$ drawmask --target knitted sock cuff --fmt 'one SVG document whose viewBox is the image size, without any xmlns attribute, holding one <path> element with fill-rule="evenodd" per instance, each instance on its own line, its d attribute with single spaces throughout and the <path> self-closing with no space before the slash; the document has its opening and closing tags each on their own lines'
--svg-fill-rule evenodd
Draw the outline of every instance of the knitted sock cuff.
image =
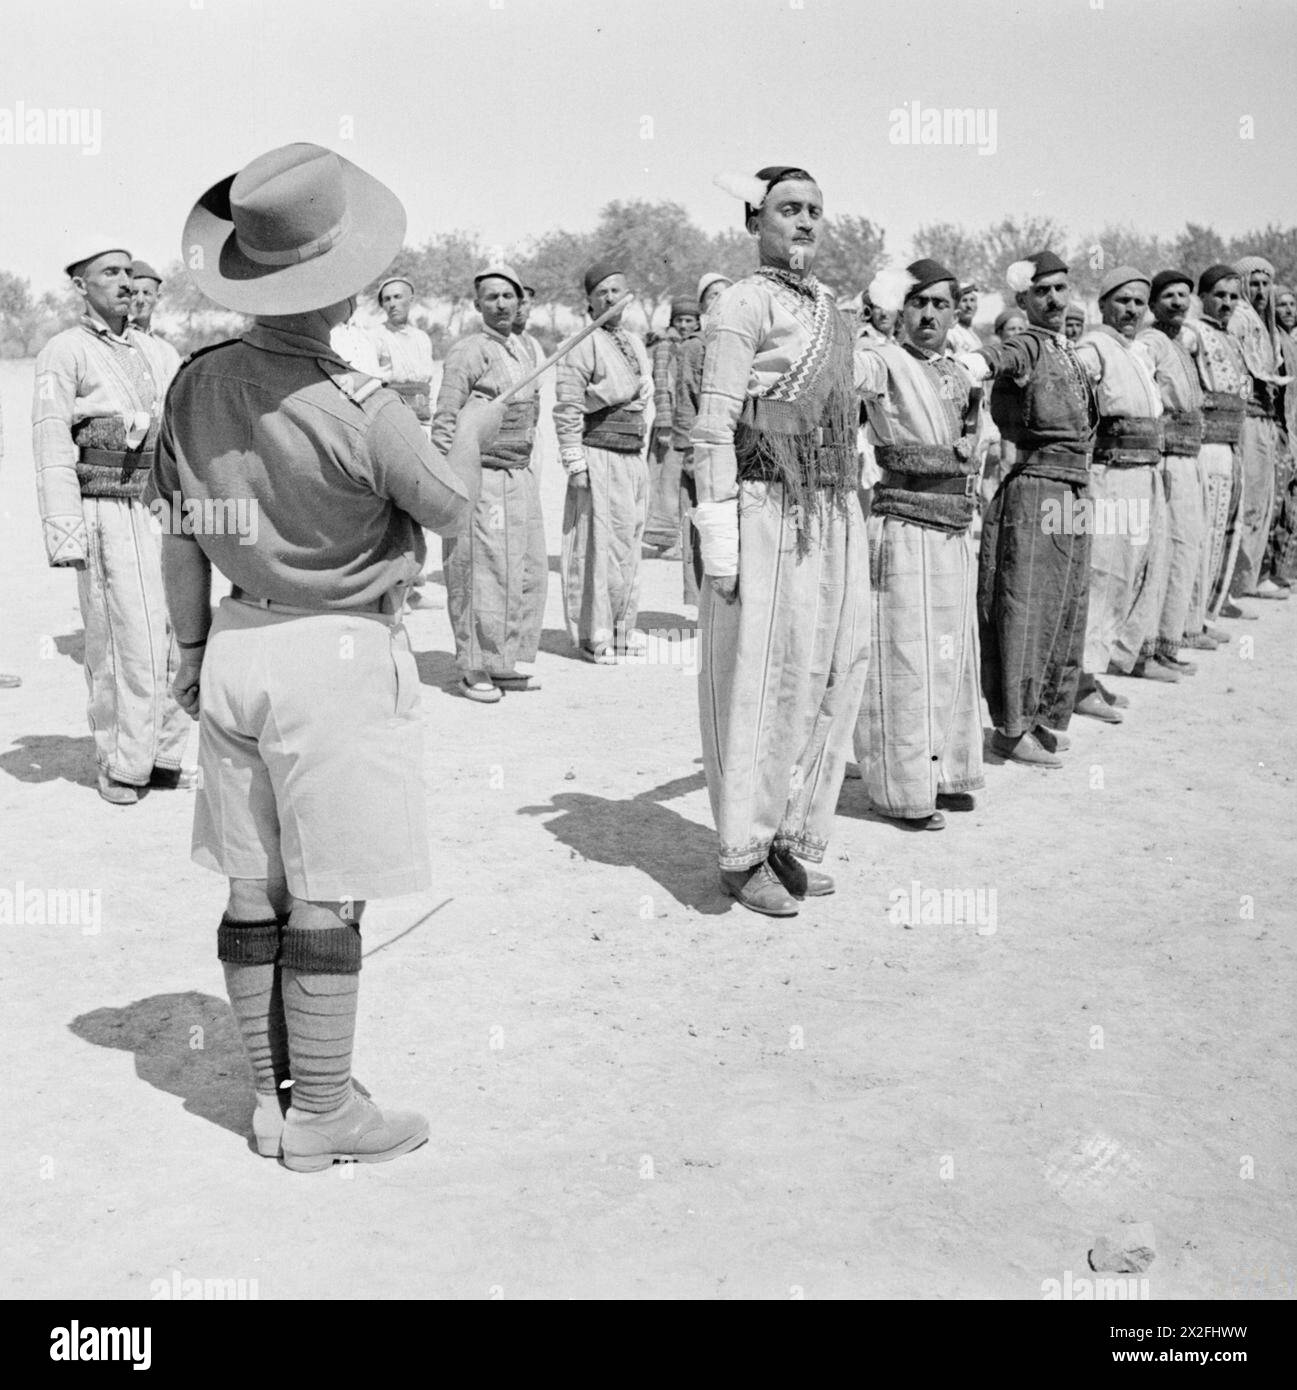
<svg viewBox="0 0 1297 1390">
<path fill-rule="evenodd" d="M 354 974 L 360 972 L 362 948 L 359 929 L 353 925 L 336 928 L 310 929 L 289 928 L 284 932 L 280 960 L 282 967 L 306 973 L 331 974 Z"/>
<path fill-rule="evenodd" d="M 217 956 L 221 962 L 240 965 L 259 965 L 274 964 L 279 951 L 280 941 L 280 924 L 275 918 L 258 921 L 235 921 L 226 914 L 222 916 L 217 935 Z"/>
<path fill-rule="evenodd" d="M 1172 659 L 1177 659 L 1181 643 L 1166 638 L 1158 637 L 1155 644 L 1156 655 Z"/>
</svg>

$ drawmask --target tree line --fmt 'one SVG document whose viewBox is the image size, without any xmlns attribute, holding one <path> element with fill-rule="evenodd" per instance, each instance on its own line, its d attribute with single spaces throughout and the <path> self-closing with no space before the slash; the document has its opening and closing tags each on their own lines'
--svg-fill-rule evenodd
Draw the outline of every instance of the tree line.
<svg viewBox="0 0 1297 1390">
<path fill-rule="evenodd" d="M 456 337 L 476 328 L 471 277 L 488 261 L 502 255 L 536 291 L 537 319 L 543 339 L 557 339 L 561 311 L 579 315 L 584 310 L 583 271 L 593 260 L 614 258 L 623 264 L 644 325 L 660 320 L 674 294 L 693 295 L 700 274 L 714 270 L 736 279 L 753 268 L 753 240 L 737 227 L 709 235 L 693 222 L 684 206 L 672 201 L 614 200 L 603 207 L 597 225 L 587 233 L 557 229 L 507 248 L 490 248 L 474 233 L 454 229 L 402 250 L 387 273 L 408 275 L 422 304 L 442 308 L 429 328 L 439 357 Z M 1147 237 L 1129 226 L 1111 225 L 1077 238 L 1053 218 L 1009 215 L 982 229 L 941 221 L 921 226 L 912 239 L 912 257 L 931 256 L 988 293 L 1004 293 L 1004 270 L 1024 253 L 1049 247 L 1069 262 L 1078 297 L 1094 299 L 1106 268 L 1128 262 L 1148 272 L 1174 266 L 1197 276 L 1208 264 L 1260 253 L 1275 264 L 1279 283 L 1297 280 L 1297 227 L 1270 226 L 1225 240 L 1212 228 L 1190 222 L 1175 238 Z M 71 289 L 34 296 L 29 282 L 0 270 L 0 356 L 32 356 L 52 334 L 76 321 L 80 301 Z M 814 270 L 842 299 L 856 296 L 889 258 L 884 229 L 865 217 L 850 214 L 826 219 Z M 210 304 L 177 261 L 167 270 L 160 312 L 181 352 L 239 333 L 243 320 Z M 371 298 L 379 279 L 365 291 Z"/>
</svg>

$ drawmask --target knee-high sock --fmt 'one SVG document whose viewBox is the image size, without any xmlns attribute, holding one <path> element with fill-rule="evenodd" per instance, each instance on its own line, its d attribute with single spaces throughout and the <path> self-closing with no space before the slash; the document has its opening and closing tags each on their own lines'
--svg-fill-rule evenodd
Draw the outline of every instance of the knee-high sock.
<svg viewBox="0 0 1297 1390">
<path fill-rule="evenodd" d="M 218 930 L 218 956 L 223 966 L 227 991 L 253 1072 L 257 1093 L 272 1096 L 289 1074 L 287 1039 L 283 1013 L 277 958 L 284 918 L 242 923 L 225 916 Z"/>
<path fill-rule="evenodd" d="M 283 1003 L 293 1079 L 293 1109 L 322 1114 L 338 1109 L 350 1096 L 351 1059 L 356 1020 L 361 949 L 359 930 L 349 925 L 317 930 L 289 927 L 285 930 L 281 956 Z"/>
</svg>

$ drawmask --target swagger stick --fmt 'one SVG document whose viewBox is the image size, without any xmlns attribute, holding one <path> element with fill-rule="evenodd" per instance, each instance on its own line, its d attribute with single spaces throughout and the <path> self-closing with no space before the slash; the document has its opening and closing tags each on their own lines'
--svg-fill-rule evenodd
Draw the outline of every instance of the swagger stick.
<svg viewBox="0 0 1297 1390">
<path fill-rule="evenodd" d="M 501 403 L 507 403 L 565 356 L 598 327 L 633 300 L 634 294 L 629 291 L 589 324 L 562 342 L 553 354 L 512 387 L 499 399 Z"/>
</svg>

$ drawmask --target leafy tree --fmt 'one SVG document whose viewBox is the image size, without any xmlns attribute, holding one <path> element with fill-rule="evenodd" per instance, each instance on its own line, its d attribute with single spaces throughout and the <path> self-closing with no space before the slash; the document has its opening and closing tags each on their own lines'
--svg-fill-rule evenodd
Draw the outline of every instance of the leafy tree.
<svg viewBox="0 0 1297 1390">
<path fill-rule="evenodd" d="M 1189 222 L 1175 242 L 1171 265 L 1194 276 L 1195 280 L 1210 266 L 1227 260 L 1227 248 L 1223 240 L 1213 229 Z"/>
<path fill-rule="evenodd" d="M 814 266 L 816 276 L 841 294 L 854 294 L 866 287 L 885 256 L 885 235 L 883 230 L 862 216 L 848 214 L 825 219 L 820 244 L 817 249 Z"/>
<path fill-rule="evenodd" d="M 595 259 L 612 258 L 622 262 L 632 291 L 647 323 L 651 323 L 655 311 L 669 301 L 672 295 L 693 286 L 707 265 L 709 241 L 680 204 L 667 201 L 655 203 L 646 200 L 612 201 L 603 208 L 593 239 Z"/>
<path fill-rule="evenodd" d="M 989 292 L 998 287 L 993 281 L 993 269 L 986 257 L 982 236 L 953 223 L 935 223 L 922 226 L 915 233 L 912 244 L 914 259 L 931 258 L 953 272 L 963 283 L 976 282 Z"/>
<path fill-rule="evenodd" d="M 1297 227 L 1281 228 L 1272 224 L 1259 231 L 1250 231 L 1232 240 L 1229 247 L 1229 253 L 1224 259 L 1232 263 L 1247 255 L 1259 255 L 1270 261 L 1275 267 L 1277 283 L 1293 286 L 1297 275 Z"/>
</svg>

